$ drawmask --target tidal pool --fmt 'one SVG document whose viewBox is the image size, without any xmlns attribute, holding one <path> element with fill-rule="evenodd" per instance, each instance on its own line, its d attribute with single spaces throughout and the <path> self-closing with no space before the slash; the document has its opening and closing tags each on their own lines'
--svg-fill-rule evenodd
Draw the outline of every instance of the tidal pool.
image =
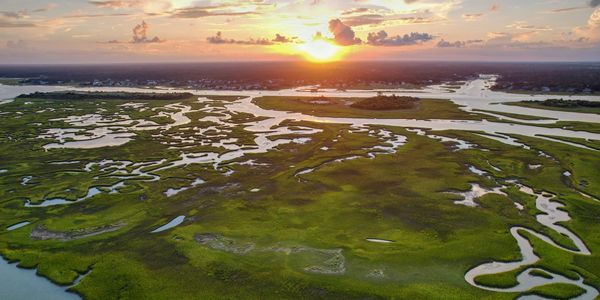
<svg viewBox="0 0 600 300">
<path fill-rule="evenodd" d="M 23 221 L 7 227 L 6 230 L 8 231 L 12 231 L 21 228 L 31 223 L 28 221 Z"/>
<path fill-rule="evenodd" d="M 185 216 L 182 215 L 175 218 L 166 224 L 159 227 L 151 232 L 152 233 L 158 233 L 170 229 L 179 225 L 185 220 Z"/>
<path fill-rule="evenodd" d="M 374 238 L 368 238 L 365 240 L 370 242 L 377 243 L 381 243 L 385 244 L 394 243 L 394 241 L 382 239 Z"/>
</svg>

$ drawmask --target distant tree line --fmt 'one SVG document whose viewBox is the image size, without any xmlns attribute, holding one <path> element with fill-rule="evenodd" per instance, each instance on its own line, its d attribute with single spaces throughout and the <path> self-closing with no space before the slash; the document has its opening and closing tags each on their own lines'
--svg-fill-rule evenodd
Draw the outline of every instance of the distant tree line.
<svg viewBox="0 0 600 300">
<path fill-rule="evenodd" d="M 69 91 L 67 92 L 38 92 L 20 95 L 19 98 L 34 99 L 65 100 L 116 100 L 114 99 L 123 100 L 184 100 L 195 96 L 191 93 L 140 93 L 136 92 L 132 93 L 128 92 L 79 92 Z"/>
<path fill-rule="evenodd" d="M 496 74 L 501 76 L 493 88 L 497 90 L 542 92 L 578 93 L 600 93 L 600 62 L 574 63 L 494 63 L 370 61 L 368 62 L 343 62 L 324 65 L 292 62 L 217 63 L 155 64 L 127 64 L 84 66 L 71 65 L 43 66 L 0 66 L 0 76 L 14 78 L 24 78 L 21 84 L 40 84 L 44 85 L 65 84 L 88 86 L 94 85 L 105 86 L 165 86 L 202 89 L 242 89 L 246 90 L 261 89 L 278 89 L 319 84 L 324 87 L 350 88 L 354 86 L 379 85 L 426 85 L 469 80 L 475 78 L 480 74 Z"/>
</svg>

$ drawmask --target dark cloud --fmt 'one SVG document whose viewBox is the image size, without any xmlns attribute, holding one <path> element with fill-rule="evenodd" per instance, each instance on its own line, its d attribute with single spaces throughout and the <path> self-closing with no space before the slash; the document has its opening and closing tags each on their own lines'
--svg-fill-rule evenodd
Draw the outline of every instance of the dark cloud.
<svg viewBox="0 0 600 300">
<path fill-rule="evenodd" d="M 271 41 L 278 43 L 288 43 L 292 42 L 290 38 L 280 35 L 281 34 L 276 34 L 276 37 Z"/>
<path fill-rule="evenodd" d="M 11 11 L 0 11 L 0 16 L 7 18 L 14 19 L 20 19 L 28 16 L 29 15 L 27 11 L 25 10 L 21 10 L 23 11 L 15 11 L 17 12 Z"/>
<path fill-rule="evenodd" d="M 207 38 L 207 42 L 214 44 L 228 44 L 251 45 L 261 45 L 265 46 L 272 45 L 280 43 L 292 43 L 295 38 L 289 38 L 285 36 L 278 34 L 273 39 L 261 38 L 255 39 L 251 38 L 247 40 L 240 40 L 230 39 L 224 38 L 222 32 L 218 31 L 216 35 Z"/>
<path fill-rule="evenodd" d="M 31 10 L 27 9 L 16 11 L 0 11 L 0 17 L 4 18 L 5 19 L 12 19 L 14 20 L 26 18 L 31 16 L 31 13 L 39 13 L 48 11 L 56 7 L 56 4 L 48 4 L 47 6 Z"/>
<path fill-rule="evenodd" d="M 421 33 L 415 32 L 401 36 L 400 35 L 389 37 L 386 31 L 383 30 L 376 33 L 368 33 L 367 44 L 374 46 L 406 46 L 420 44 L 434 39 L 434 36 L 427 33 Z"/>
<path fill-rule="evenodd" d="M 334 35 L 334 42 L 341 46 L 347 46 L 359 44 L 363 42 L 358 38 L 356 37 L 354 32 L 351 27 L 345 24 L 339 19 L 334 19 L 329 22 L 329 28 L 330 32 Z"/>
<path fill-rule="evenodd" d="M 152 38 L 148 38 L 148 32 L 151 26 L 143 20 L 142 23 L 136 25 L 132 30 L 132 39 L 127 42 L 122 42 L 118 40 L 111 40 L 104 42 L 99 42 L 106 44 L 128 44 L 126 43 L 135 44 L 144 44 L 161 43 L 165 41 L 156 36 Z"/>
<path fill-rule="evenodd" d="M 572 11 L 583 9 L 587 9 L 587 7 L 564 7 L 566 8 L 562 8 L 550 10 L 550 12 L 555 13 L 569 12 Z"/>
<path fill-rule="evenodd" d="M 147 33 L 149 29 L 149 25 L 144 21 L 142 21 L 142 23 L 135 26 L 132 31 L 133 33 L 132 41 L 131 42 L 135 44 L 154 43 L 158 43 L 162 42 L 162 40 L 155 36 L 156 37 L 150 39 L 147 37 Z"/>
<path fill-rule="evenodd" d="M 461 48 L 471 44 L 480 43 L 485 42 L 482 40 L 476 40 L 460 41 L 450 42 L 443 39 L 438 42 L 437 47 L 442 48 Z"/>
</svg>

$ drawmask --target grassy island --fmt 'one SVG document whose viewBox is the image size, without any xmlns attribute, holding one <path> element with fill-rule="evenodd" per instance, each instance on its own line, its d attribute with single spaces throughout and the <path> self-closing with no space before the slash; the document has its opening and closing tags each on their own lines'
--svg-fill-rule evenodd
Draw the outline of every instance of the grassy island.
<svg viewBox="0 0 600 300">
<path fill-rule="evenodd" d="M 562 111 L 600 114 L 600 101 L 575 100 L 553 99 L 549 99 L 542 101 L 525 101 L 510 103 L 505 103 L 509 105 L 531 108 L 553 110 Z"/>
<path fill-rule="evenodd" d="M 471 113 L 461 110 L 459 106 L 448 100 L 430 99 L 396 96 L 379 96 L 368 98 L 357 98 L 347 97 L 343 98 L 309 97 L 266 96 L 252 100 L 255 104 L 265 109 L 298 112 L 309 115 L 323 117 L 379 118 L 384 119 L 445 119 L 478 120 L 492 117 Z"/>
<path fill-rule="evenodd" d="M 420 99 L 415 97 L 399 96 L 394 95 L 390 96 L 378 95 L 379 96 L 359 100 L 352 103 L 350 106 L 354 108 L 369 110 L 390 110 L 409 109 L 413 109 L 417 107 L 420 103 Z"/>
</svg>

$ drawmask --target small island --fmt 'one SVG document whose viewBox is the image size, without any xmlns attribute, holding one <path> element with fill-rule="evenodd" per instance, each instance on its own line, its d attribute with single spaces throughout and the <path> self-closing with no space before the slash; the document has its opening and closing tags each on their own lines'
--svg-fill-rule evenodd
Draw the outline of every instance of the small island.
<svg viewBox="0 0 600 300">
<path fill-rule="evenodd" d="M 377 96 L 361 98 L 357 97 L 331 97 L 317 96 L 311 97 L 289 96 L 266 96 L 255 98 L 252 102 L 263 109 L 297 112 L 312 116 L 327 117 L 366 118 L 387 119 L 417 119 L 421 120 L 434 119 L 481 120 L 485 116 L 462 111 L 458 105 L 448 100 L 430 99 L 392 95 L 390 96 L 379 94 Z"/>
<path fill-rule="evenodd" d="M 349 105 L 354 108 L 369 110 L 390 110 L 409 109 L 413 109 L 417 107 L 420 103 L 420 99 L 415 97 L 401 96 L 392 95 L 390 96 L 385 96 L 381 94 L 370 98 L 361 99 Z"/>
</svg>

